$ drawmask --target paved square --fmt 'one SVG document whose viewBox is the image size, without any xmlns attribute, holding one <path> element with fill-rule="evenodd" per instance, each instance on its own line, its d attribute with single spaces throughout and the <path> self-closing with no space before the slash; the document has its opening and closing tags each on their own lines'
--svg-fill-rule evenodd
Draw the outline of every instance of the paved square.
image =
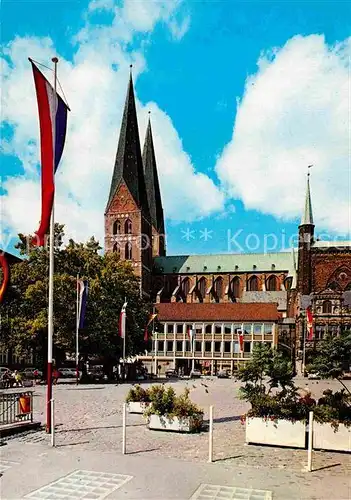
<svg viewBox="0 0 351 500">
<path fill-rule="evenodd" d="M 18 464 L 20 463 L 11 461 L 5 460 L 0 460 L 0 474 L 4 473 L 4 472 L 10 468 L 15 465 L 20 465 Z"/>
<path fill-rule="evenodd" d="M 205 484 L 201 484 L 197 491 L 193 495 L 190 500 L 272 500 L 272 491 L 250 489 L 231 486 L 226 486 Z"/>
<path fill-rule="evenodd" d="M 25 498 L 38 499 L 79 499 L 100 500 L 105 498 L 111 493 L 119 488 L 132 479 L 132 476 L 108 473 L 97 472 L 81 470 L 78 470 L 53 482 L 25 496 Z"/>
</svg>

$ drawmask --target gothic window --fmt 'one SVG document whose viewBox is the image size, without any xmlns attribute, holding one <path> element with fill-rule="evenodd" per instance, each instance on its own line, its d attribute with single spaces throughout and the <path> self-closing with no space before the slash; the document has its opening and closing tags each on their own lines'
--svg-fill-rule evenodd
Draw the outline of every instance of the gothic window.
<svg viewBox="0 0 351 500">
<path fill-rule="evenodd" d="M 206 292 L 206 278 L 202 277 L 199 281 L 198 285 L 198 289 L 200 296 L 201 294 L 201 299 L 204 300 Z"/>
<path fill-rule="evenodd" d="M 331 301 L 327 300 L 326 299 L 323 303 L 323 313 L 326 314 L 331 314 L 332 310 L 332 305 Z"/>
<path fill-rule="evenodd" d="M 258 291 L 258 280 L 256 276 L 252 276 L 248 281 L 248 291 Z"/>
<path fill-rule="evenodd" d="M 124 229 L 125 227 L 125 234 L 132 234 L 132 223 L 130 219 L 127 219 L 125 222 Z"/>
<path fill-rule="evenodd" d="M 185 278 L 182 282 L 182 284 L 181 286 L 184 297 L 186 298 L 188 293 L 189 293 L 190 287 L 190 282 L 189 278 Z"/>
<path fill-rule="evenodd" d="M 222 298 L 223 296 L 223 279 L 220 277 L 218 277 L 215 281 L 214 285 L 214 289 L 216 297 L 216 298 L 219 302 Z"/>
<path fill-rule="evenodd" d="M 118 256 L 120 256 L 120 254 L 121 252 L 120 253 L 121 248 L 120 250 L 120 245 L 116 242 L 113 247 L 113 252 L 117 253 Z"/>
<path fill-rule="evenodd" d="M 277 280 L 276 276 L 272 275 L 267 280 L 266 287 L 267 291 L 276 291 L 277 289 Z"/>
<path fill-rule="evenodd" d="M 121 232 L 121 224 L 119 220 L 116 220 L 113 224 L 113 235 L 120 234 Z"/>
<path fill-rule="evenodd" d="M 292 286 L 292 277 L 288 277 L 285 281 L 285 286 L 286 290 L 290 290 Z"/>
<path fill-rule="evenodd" d="M 334 282 L 329 283 L 326 287 L 332 290 L 340 290 L 340 287 L 338 283 L 334 281 Z"/>
<path fill-rule="evenodd" d="M 131 260 L 132 258 L 132 246 L 131 242 L 127 242 L 125 246 L 125 259 L 127 260 Z"/>
<path fill-rule="evenodd" d="M 239 277 L 235 277 L 231 282 L 231 294 L 233 298 L 238 298 L 240 295 L 240 279 Z"/>
</svg>

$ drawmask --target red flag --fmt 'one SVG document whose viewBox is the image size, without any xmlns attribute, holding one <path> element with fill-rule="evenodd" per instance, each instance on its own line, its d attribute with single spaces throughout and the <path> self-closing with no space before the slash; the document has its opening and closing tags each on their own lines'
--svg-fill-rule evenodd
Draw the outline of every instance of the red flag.
<svg viewBox="0 0 351 500">
<path fill-rule="evenodd" d="M 307 340 L 309 341 L 313 340 L 313 316 L 312 312 L 311 307 L 307 307 L 306 311 L 307 325 Z"/>
<path fill-rule="evenodd" d="M 0 302 L 1 304 L 4 298 L 9 281 L 10 274 L 9 267 L 9 266 L 4 252 L 0 252 L 0 263 L 2 268 L 3 274 L 3 280 L 0 287 Z"/>
<path fill-rule="evenodd" d="M 244 336 L 242 331 L 240 330 L 238 330 L 237 335 L 238 333 L 238 338 L 240 350 L 240 352 L 243 352 Z"/>
<path fill-rule="evenodd" d="M 144 332 L 144 341 L 147 342 L 149 338 L 148 332 L 148 328 L 152 321 L 156 318 L 157 314 L 158 313 L 155 313 L 150 315 L 146 326 Z"/>
</svg>

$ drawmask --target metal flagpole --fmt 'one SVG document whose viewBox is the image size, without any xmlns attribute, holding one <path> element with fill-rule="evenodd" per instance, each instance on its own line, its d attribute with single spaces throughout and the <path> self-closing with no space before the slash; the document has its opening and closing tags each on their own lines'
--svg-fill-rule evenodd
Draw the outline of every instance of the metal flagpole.
<svg viewBox="0 0 351 500">
<path fill-rule="evenodd" d="M 303 326 L 303 366 L 302 375 L 304 378 L 305 374 L 305 364 L 306 346 L 306 330 L 307 325 L 304 319 Z"/>
<path fill-rule="evenodd" d="M 126 311 L 124 310 L 122 318 L 123 332 L 123 379 L 124 381 L 126 377 L 125 366 L 126 348 Z M 124 304 L 126 304 L 126 296 L 125 299 Z"/>
<path fill-rule="evenodd" d="M 78 386 L 79 380 L 79 320 L 80 322 L 79 313 L 79 273 L 77 273 L 77 283 L 76 312 L 76 383 Z"/>
<path fill-rule="evenodd" d="M 51 433 L 51 423 L 52 419 L 51 412 L 52 386 L 52 367 L 53 345 L 53 296 L 54 258 L 54 217 L 55 195 L 54 193 L 50 223 L 49 248 L 49 292 L 48 315 L 48 349 L 47 372 L 47 397 L 46 404 L 47 402 L 46 429 L 47 433 Z M 55 109 L 57 106 L 56 84 L 57 78 L 57 68 L 58 58 L 53 56 L 52 61 L 54 64 L 54 87 Z M 53 143 L 53 170 L 55 167 L 55 134 L 54 132 Z M 55 126 L 54 122 L 53 126 Z M 55 113 L 56 115 L 56 108 Z"/>
</svg>

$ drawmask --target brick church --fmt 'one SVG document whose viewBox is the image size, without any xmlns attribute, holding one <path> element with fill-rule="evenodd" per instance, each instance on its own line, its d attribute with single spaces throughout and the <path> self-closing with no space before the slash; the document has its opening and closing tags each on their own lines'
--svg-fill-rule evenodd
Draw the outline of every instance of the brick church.
<svg viewBox="0 0 351 500">
<path fill-rule="evenodd" d="M 309 177 L 307 181 L 306 199 L 299 232 L 299 248 L 283 252 L 255 254 L 188 255 L 168 256 L 166 252 L 164 216 L 150 119 L 148 124 L 144 143 L 141 149 L 132 77 L 130 76 L 111 185 L 105 212 L 105 251 L 118 253 L 121 259 L 130 261 L 140 281 L 141 294 L 154 302 L 158 318 L 158 329 L 154 331 L 151 350 L 140 357 L 151 371 L 173 368 L 185 373 L 195 369 L 214 374 L 221 370 L 233 371 L 249 357 L 255 342 L 265 342 L 271 345 L 280 345 L 289 352 L 293 361 L 299 358 L 306 328 L 305 309 L 311 305 L 314 317 L 314 341 L 321 339 L 329 332 L 337 335 L 342 329 L 351 328 L 351 242 L 324 242 L 315 240 Z"/>
</svg>

